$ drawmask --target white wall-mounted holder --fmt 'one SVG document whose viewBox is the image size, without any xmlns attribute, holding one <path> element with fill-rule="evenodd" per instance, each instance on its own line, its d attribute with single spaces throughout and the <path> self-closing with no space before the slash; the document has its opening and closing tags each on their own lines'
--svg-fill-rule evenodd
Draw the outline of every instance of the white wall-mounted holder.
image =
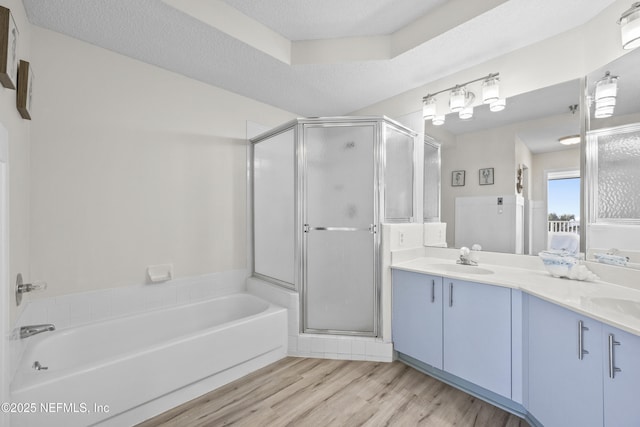
<svg viewBox="0 0 640 427">
<path fill-rule="evenodd" d="M 172 264 L 162 264 L 160 265 L 152 265 L 147 267 L 147 274 L 149 279 L 152 283 L 156 283 L 168 281 L 173 278 L 173 268 Z"/>
</svg>

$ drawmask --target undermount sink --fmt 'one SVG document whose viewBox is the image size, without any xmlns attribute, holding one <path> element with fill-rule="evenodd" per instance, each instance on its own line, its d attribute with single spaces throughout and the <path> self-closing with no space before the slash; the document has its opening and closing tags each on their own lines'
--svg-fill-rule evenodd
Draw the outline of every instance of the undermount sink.
<svg viewBox="0 0 640 427">
<path fill-rule="evenodd" d="M 490 270 L 481 267 L 469 265 L 457 264 L 431 264 L 428 266 L 438 270 L 449 272 L 461 273 L 468 274 L 493 274 L 494 272 Z"/>
<path fill-rule="evenodd" d="M 640 317 L 640 302 L 636 301 L 617 298 L 605 297 L 589 297 L 588 300 L 593 304 L 606 309 L 613 311 L 622 313 L 636 317 Z"/>
</svg>

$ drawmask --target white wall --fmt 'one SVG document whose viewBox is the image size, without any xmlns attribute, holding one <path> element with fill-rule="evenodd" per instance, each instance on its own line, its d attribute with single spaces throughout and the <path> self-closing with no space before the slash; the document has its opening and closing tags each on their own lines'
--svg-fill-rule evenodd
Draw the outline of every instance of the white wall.
<svg viewBox="0 0 640 427">
<path fill-rule="evenodd" d="M 579 27 L 535 44 L 421 86 L 354 112 L 352 114 L 365 115 L 385 114 L 395 117 L 422 110 L 421 101 L 423 96 L 493 72 L 501 72 L 501 96 L 509 97 L 583 77 L 626 53 L 621 47 L 619 28 L 616 22 L 622 12 L 629 7 L 628 1 L 618 0 L 590 21 Z M 476 181 L 477 170 L 480 166 L 473 164 L 469 169 L 453 166 L 445 167 L 447 155 L 445 148 L 448 140 L 455 139 L 450 135 L 432 134 L 443 143 L 442 196 L 442 221 L 448 223 L 447 232 L 447 240 L 450 245 L 454 236 L 452 200 L 457 195 L 477 194 L 468 187 L 451 187 L 451 170 L 467 169 L 467 182 Z M 536 187 L 543 185 L 539 181 L 535 185 L 532 171 L 530 199 L 535 200 Z M 501 157 L 498 147 L 489 147 L 484 156 L 491 154 Z M 468 156 L 460 150 L 454 150 L 455 156 L 460 155 L 462 160 Z M 451 189 L 453 195 L 447 195 L 447 189 Z M 486 189 L 477 195 L 485 195 Z"/>
<path fill-rule="evenodd" d="M 502 127 L 460 135 L 442 143 L 442 178 L 441 201 L 441 221 L 447 223 L 447 242 L 450 247 L 454 247 L 455 237 L 455 199 L 459 197 L 472 196 L 502 196 L 515 194 L 515 146 L 514 142 L 515 132 L 511 127 Z M 494 185 L 480 185 L 479 172 L 480 168 L 494 168 Z M 452 186 L 452 171 L 465 170 L 465 186 Z"/>
<path fill-rule="evenodd" d="M 455 203 L 456 210 L 455 219 L 455 248 L 465 247 L 471 248 L 475 243 L 480 244 L 483 251 L 514 253 L 520 255 L 523 251 L 523 212 L 524 202 L 521 196 L 511 194 L 492 196 L 479 196 L 457 197 Z M 502 198 L 502 205 L 498 205 L 498 198 Z"/>
<path fill-rule="evenodd" d="M 0 401 L 8 403 L 9 399 L 10 326 L 17 315 L 14 292 L 16 276 L 21 271 L 28 280 L 29 251 L 29 142 L 30 122 L 21 118 L 16 108 L 16 90 L 4 88 L 0 84 L 0 122 L 2 126 L 2 133 L 6 129 L 6 146 L 2 147 L 8 151 L 8 155 L 2 154 L 4 164 L 8 158 L 8 230 L 7 230 L 9 261 L 7 267 L 0 261 L 0 291 L 4 293 L 0 299 L 0 368 Z M 0 0 L 0 5 L 10 9 L 19 32 L 17 51 L 19 59 L 30 61 L 30 48 L 31 28 L 21 1 L 17 0 Z M 8 423 L 8 414 L 0 412 L 0 426 Z"/>
<path fill-rule="evenodd" d="M 630 2 L 626 0 L 618 0 L 590 21 L 579 27 L 529 46 L 416 88 L 357 111 L 352 114 L 371 115 L 384 114 L 394 117 L 421 110 L 422 96 L 495 72 L 501 72 L 501 97 L 510 97 L 523 93 L 582 77 L 628 52 L 622 49 L 620 41 L 620 29 L 616 23 L 622 12 L 628 9 Z"/>
<path fill-rule="evenodd" d="M 29 155 L 30 144 L 29 139 L 31 124 L 29 120 L 23 120 L 16 108 L 16 90 L 8 89 L 0 86 L 0 121 L 7 128 L 9 143 L 9 201 L 10 205 L 9 218 L 10 262 L 8 276 L 9 289 L 3 289 L 3 292 L 9 292 L 10 318 L 14 319 L 17 311 L 13 291 L 17 274 L 21 272 L 26 280 L 30 279 L 29 272 L 29 199 L 30 162 Z M 0 5 L 10 9 L 19 31 L 18 52 L 19 58 L 31 62 L 30 52 L 31 26 L 28 21 L 21 0 L 1 0 Z M 5 307 L 1 307 L 4 313 Z"/>
<path fill-rule="evenodd" d="M 32 48 L 34 67 L 37 73 L 37 107 L 34 111 L 31 140 L 31 276 L 48 282 L 49 290 L 31 297 L 41 297 L 144 283 L 146 265 L 173 262 L 175 278 L 246 268 L 246 120 L 273 126 L 292 119 L 293 114 L 41 28 L 33 27 Z"/>
<path fill-rule="evenodd" d="M 577 145 L 573 147 L 565 150 L 536 154 L 532 155 L 532 160 L 533 166 L 531 172 L 532 194 L 532 200 L 546 201 L 547 191 L 547 181 L 544 173 L 549 172 L 567 170 L 580 170 L 580 149 Z"/>
</svg>

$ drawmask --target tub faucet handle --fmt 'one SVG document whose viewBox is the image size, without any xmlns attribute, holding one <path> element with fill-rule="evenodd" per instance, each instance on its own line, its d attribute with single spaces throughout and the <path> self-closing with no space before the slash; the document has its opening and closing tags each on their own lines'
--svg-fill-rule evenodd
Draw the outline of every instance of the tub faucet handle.
<svg viewBox="0 0 640 427">
<path fill-rule="evenodd" d="M 16 281 L 15 293 L 16 303 L 19 306 L 22 300 L 22 294 L 29 292 L 37 291 L 41 291 L 47 289 L 47 283 L 43 281 L 35 281 L 31 283 L 23 283 L 22 273 L 18 273 Z"/>
<path fill-rule="evenodd" d="M 48 370 L 48 367 L 46 366 L 42 366 L 39 361 L 35 361 L 32 367 L 36 370 L 40 371 L 41 370 Z"/>
</svg>

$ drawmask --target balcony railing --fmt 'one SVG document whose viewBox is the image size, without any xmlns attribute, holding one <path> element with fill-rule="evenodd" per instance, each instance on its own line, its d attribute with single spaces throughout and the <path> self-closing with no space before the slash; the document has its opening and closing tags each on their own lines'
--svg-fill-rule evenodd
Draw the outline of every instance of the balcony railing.
<svg viewBox="0 0 640 427">
<path fill-rule="evenodd" d="M 570 221 L 548 221 L 548 232 L 567 232 L 579 234 L 580 232 L 580 222 L 572 220 Z"/>
</svg>

